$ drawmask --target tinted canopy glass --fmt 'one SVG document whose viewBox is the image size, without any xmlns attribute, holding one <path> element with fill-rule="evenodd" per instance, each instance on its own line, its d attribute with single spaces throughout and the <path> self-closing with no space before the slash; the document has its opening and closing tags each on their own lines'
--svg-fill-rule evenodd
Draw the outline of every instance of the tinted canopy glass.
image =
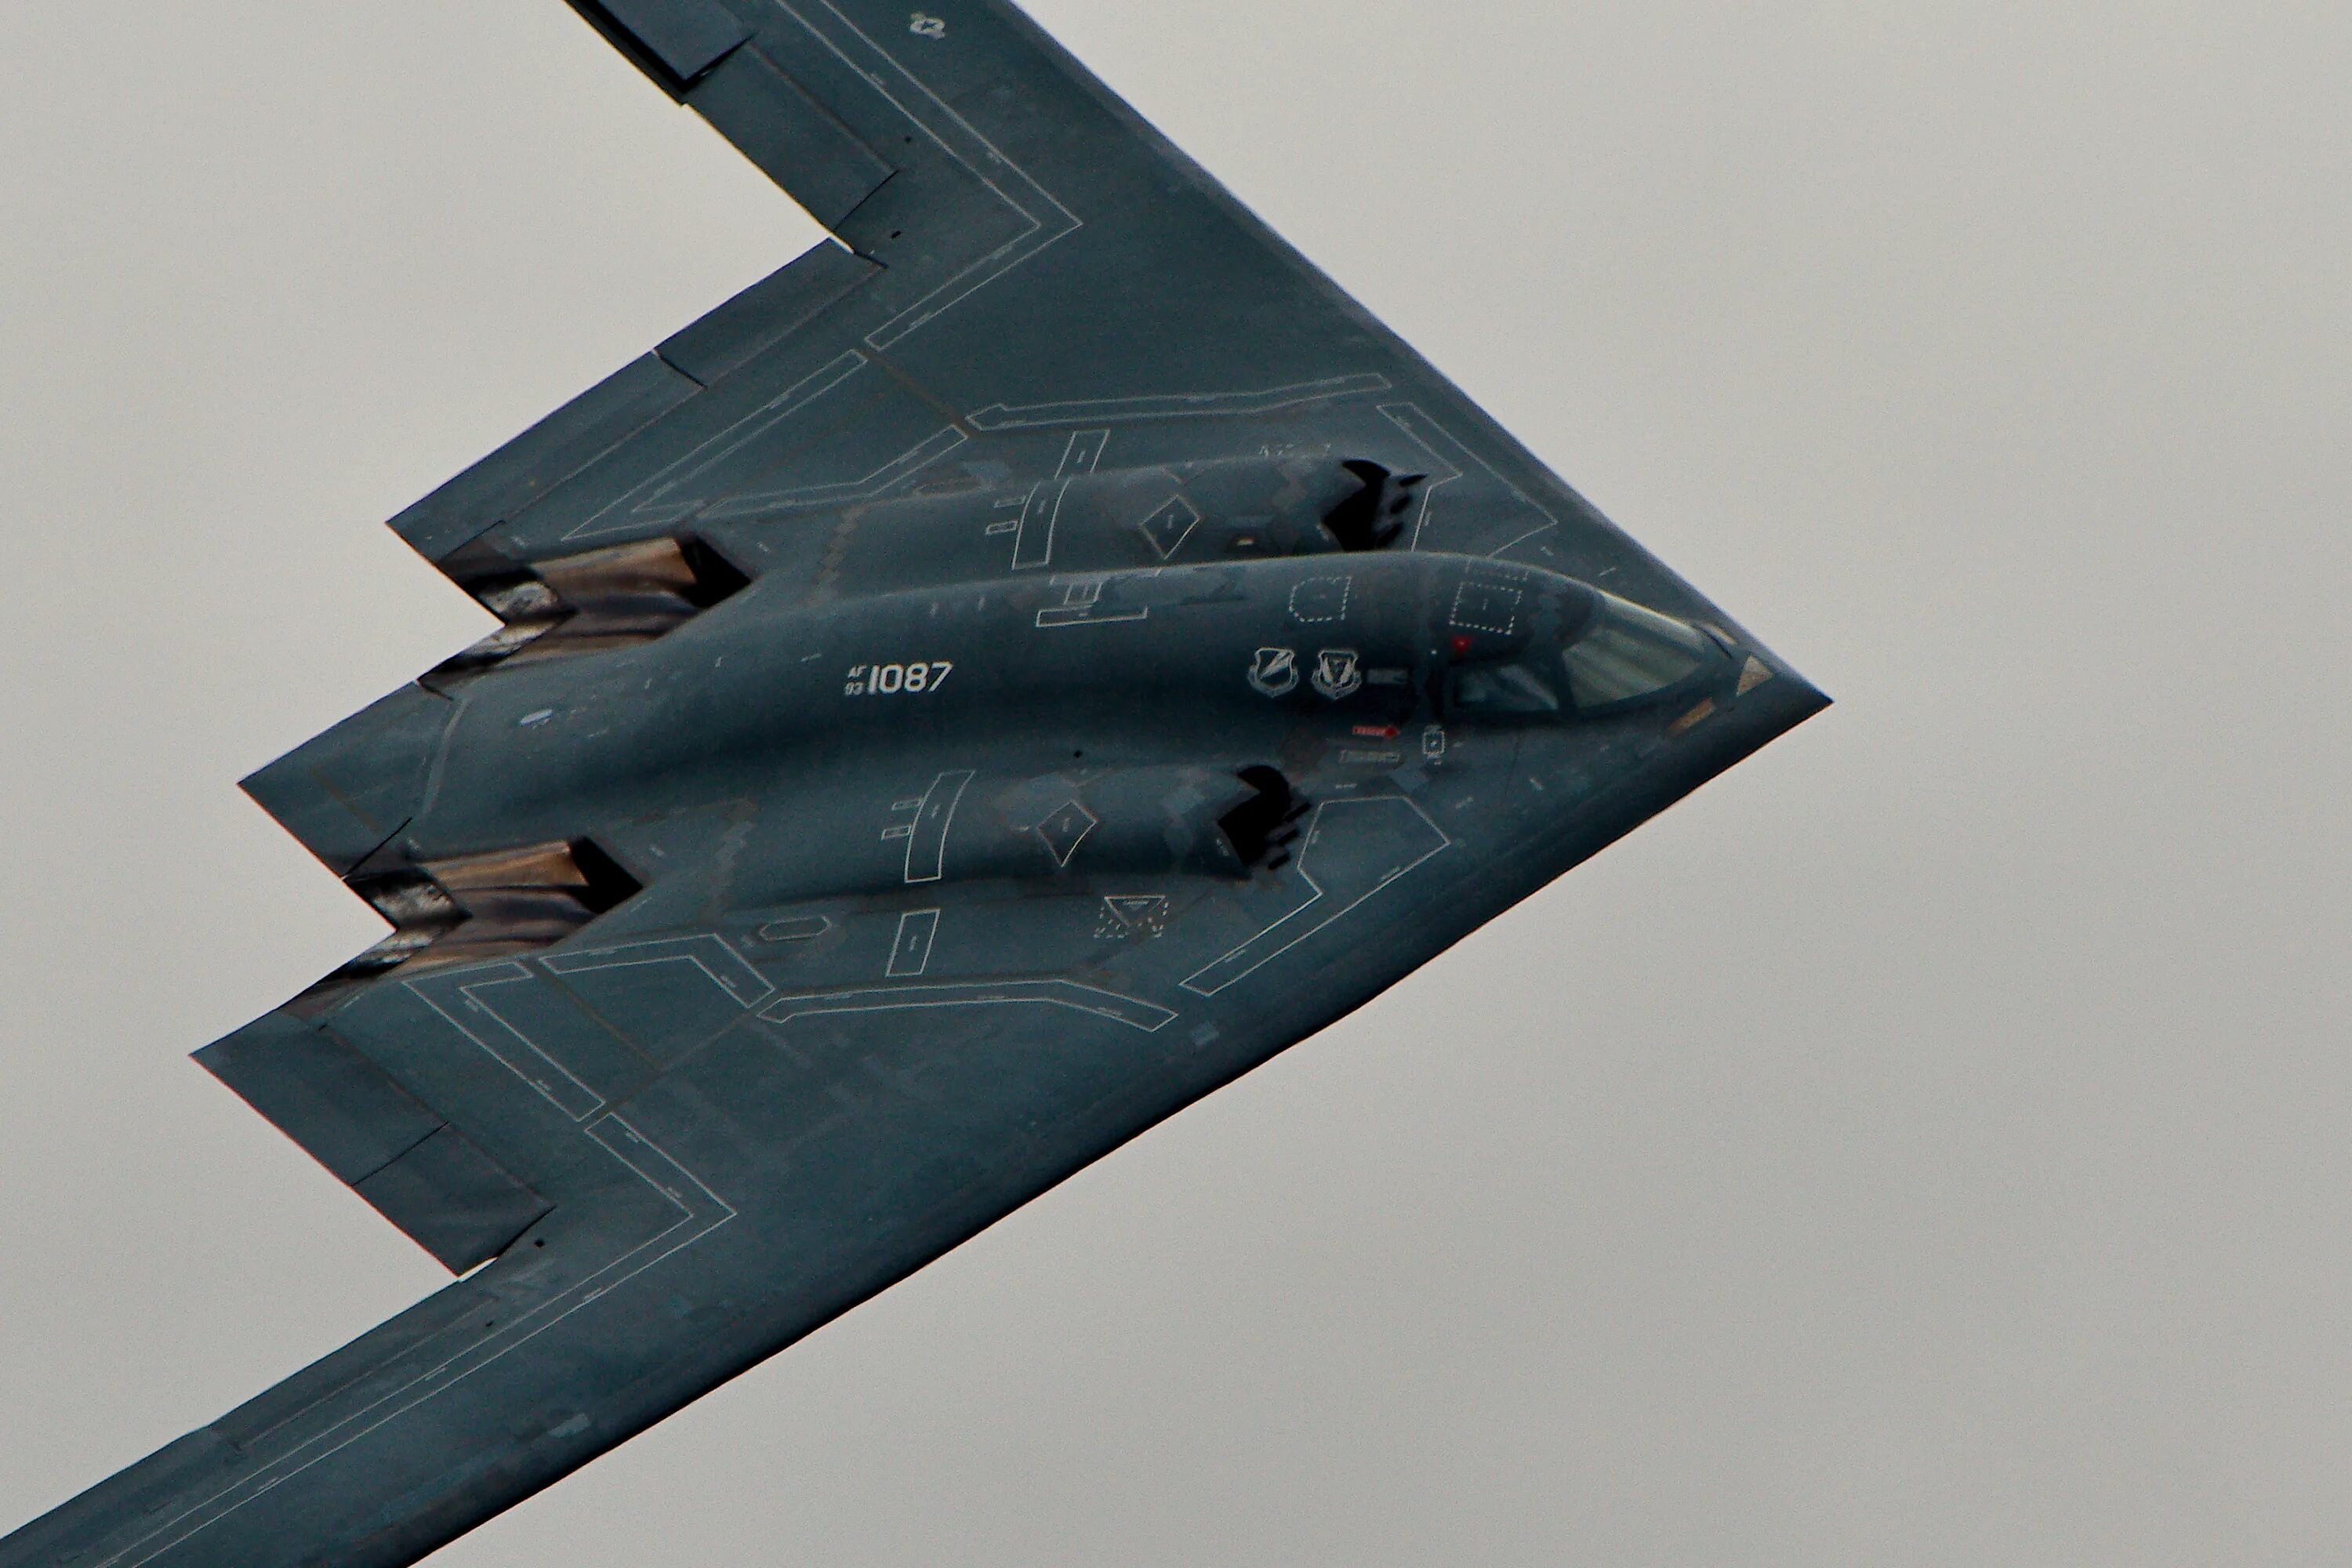
<svg viewBox="0 0 2352 1568">
<path fill-rule="evenodd" d="M 1466 668 L 1456 673 L 1452 692 L 1453 705 L 1463 711 L 1496 714 L 1544 714 L 1559 712 L 1562 702 L 1553 683 L 1525 664 L 1515 664 Z"/>
<path fill-rule="evenodd" d="M 1600 612 L 1585 633 L 1566 647 L 1563 657 L 1570 696 L 1578 710 L 1590 710 L 1632 700 L 1672 687 L 1697 669 L 1712 649 L 1706 637 L 1692 626 L 1604 593 L 1598 595 Z"/>
</svg>

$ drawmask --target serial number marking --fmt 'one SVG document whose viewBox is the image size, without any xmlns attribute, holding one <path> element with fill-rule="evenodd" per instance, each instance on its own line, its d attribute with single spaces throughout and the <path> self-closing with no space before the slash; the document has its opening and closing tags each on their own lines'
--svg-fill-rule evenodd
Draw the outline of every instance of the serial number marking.
<svg viewBox="0 0 2352 1568">
<path fill-rule="evenodd" d="M 914 694 L 937 691 L 954 668 L 950 660 L 901 661 L 851 666 L 845 683 L 845 697 L 906 693 Z"/>
</svg>

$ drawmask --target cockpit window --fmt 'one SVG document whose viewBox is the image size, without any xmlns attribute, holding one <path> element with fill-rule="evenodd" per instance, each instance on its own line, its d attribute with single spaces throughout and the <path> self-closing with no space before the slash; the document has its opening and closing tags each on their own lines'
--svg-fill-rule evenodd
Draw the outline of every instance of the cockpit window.
<svg viewBox="0 0 2352 1568">
<path fill-rule="evenodd" d="M 1601 594 L 1600 614 L 1589 630 L 1563 651 L 1570 697 L 1579 710 L 1591 710 L 1629 700 L 1663 689 L 1685 679 L 1699 667 L 1711 647 L 1703 634 L 1693 627 L 1614 596 Z"/>
<path fill-rule="evenodd" d="M 1579 583 L 1547 616 L 1556 633 L 1526 637 L 1517 658 L 1457 665 L 1449 671 L 1443 699 L 1450 710 L 1499 720 L 1538 719 L 1571 712 L 1579 716 L 1610 713 L 1671 694 L 1723 658 L 1715 642 L 1696 627 Z M 1456 637 L 1455 658 L 1463 656 L 1471 638 Z"/>
<path fill-rule="evenodd" d="M 1517 663 L 1462 668 L 1455 673 L 1451 692 L 1452 706 L 1467 712 L 1529 715 L 1559 712 L 1561 699 L 1551 684 L 1532 669 Z"/>
</svg>

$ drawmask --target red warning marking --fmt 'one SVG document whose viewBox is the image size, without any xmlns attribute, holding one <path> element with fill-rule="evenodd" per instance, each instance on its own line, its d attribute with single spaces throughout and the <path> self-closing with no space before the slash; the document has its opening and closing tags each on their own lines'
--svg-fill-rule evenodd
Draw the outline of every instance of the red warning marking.
<svg viewBox="0 0 2352 1568">
<path fill-rule="evenodd" d="M 1396 725 L 1358 724 L 1352 727 L 1352 734 L 1360 737 L 1388 739 L 1396 737 L 1401 731 Z"/>
</svg>

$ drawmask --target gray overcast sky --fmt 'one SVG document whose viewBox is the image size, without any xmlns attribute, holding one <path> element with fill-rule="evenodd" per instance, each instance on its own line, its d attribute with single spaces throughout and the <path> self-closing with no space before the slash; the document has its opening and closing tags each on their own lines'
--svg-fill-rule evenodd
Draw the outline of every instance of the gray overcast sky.
<svg viewBox="0 0 2352 1568">
<path fill-rule="evenodd" d="M 2352 1558 L 2352 996 L 2347 996 L 2347 494 L 2352 451 L 2352 11 L 2339 5 L 1486 3 L 1038 0 L 1039 20 L 1616 519 L 1840 699 L 1840 704 L 1341 1024 L 1125 1150 L 926 1272 L 436 1557 L 449 1565 L 625 1564 L 2305 1564 Z M 486 617 L 377 524 L 414 497 L 817 237 L 801 213 L 552 0 L 145 0 L 0 10 L 0 474 L 8 505 L 0 585 L 0 1530 L 36 1514 L 390 1315 L 446 1278 L 425 1256 L 184 1058 L 363 947 L 377 923 L 232 783 L 470 638 Z"/>
</svg>

